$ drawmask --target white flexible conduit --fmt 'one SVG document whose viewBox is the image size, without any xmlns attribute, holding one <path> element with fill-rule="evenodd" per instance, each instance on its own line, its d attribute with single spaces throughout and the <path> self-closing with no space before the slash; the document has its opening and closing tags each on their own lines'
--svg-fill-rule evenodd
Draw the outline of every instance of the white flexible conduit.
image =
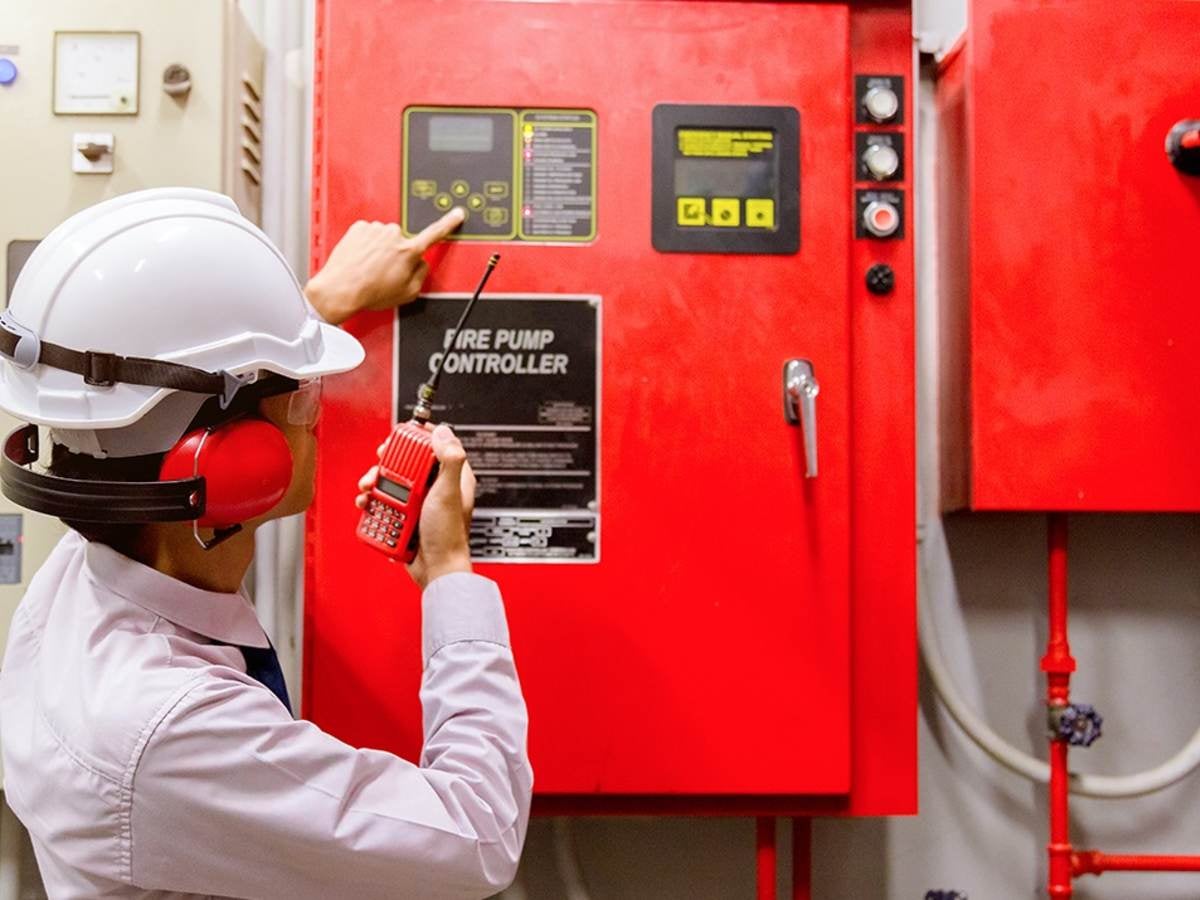
<svg viewBox="0 0 1200 900">
<path fill-rule="evenodd" d="M 970 708 L 959 691 L 942 655 L 934 629 L 934 620 L 926 590 L 919 593 L 919 638 L 921 654 L 935 692 L 956 723 L 977 746 L 997 762 L 1014 772 L 1036 782 L 1045 783 L 1049 781 L 1049 764 L 1016 748 L 1000 736 Z M 1120 776 L 1106 776 L 1071 772 L 1070 791 L 1076 795 L 1107 799 L 1135 797 L 1157 792 L 1178 782 L 1200 767 L 1200 731 L 1197 731 L 1180 752 L 1157 767 L 1142 772 Z"/>
</svg>

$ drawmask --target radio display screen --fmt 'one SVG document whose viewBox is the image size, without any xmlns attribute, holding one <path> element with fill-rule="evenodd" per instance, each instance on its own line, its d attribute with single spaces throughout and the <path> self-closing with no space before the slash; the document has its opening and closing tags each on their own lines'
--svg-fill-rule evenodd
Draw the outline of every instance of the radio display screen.
<svg viewBox="0 0 1200 900">
<path fill-rule="evenodd" d="M 410 488 L 380 476 L 377 479 L 376 486 L 380 491 L 402 502 L 407 502 L 410 495 Z"/>
</svg>

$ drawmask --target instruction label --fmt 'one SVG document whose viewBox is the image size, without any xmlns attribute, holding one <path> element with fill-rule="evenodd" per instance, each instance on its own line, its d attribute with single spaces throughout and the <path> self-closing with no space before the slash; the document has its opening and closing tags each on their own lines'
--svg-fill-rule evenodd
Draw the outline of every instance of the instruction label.
<svg viewBox="0 0 1200 900">
<path fill-rule="evenodd" d="M 476 507 L 471 530 L 472 557 L 480 561 L 594 562 L 598 560 L 600 515 L 598 489 L 599 297 L 484 295 L 452 348 L 450 335 L 468 299 L 465 295 L 431 295 L 399 310 L 396 317 L 395 420 L 410 418 L 417 388 L 445 356 L 433 419 L 452 425 L 463 442 L 477 478 Z"/>
<path fill-rule="evenodd" d="M 519 123 L 522 169 L 520 236 L 527 240 L 591 240 L 595 235 L 595 163 L 596 115 L 589 111 L 524 110 L 520 114 Z"/>
</svg>

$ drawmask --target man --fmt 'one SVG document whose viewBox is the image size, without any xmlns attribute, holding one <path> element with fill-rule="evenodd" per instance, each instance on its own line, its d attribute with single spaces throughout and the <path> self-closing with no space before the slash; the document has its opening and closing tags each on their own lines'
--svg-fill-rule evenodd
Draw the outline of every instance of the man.
<svg viewBox="0 0 1200 900">
<path fill-rule="evenodd" d="M 6 798 L 30 832 L 49 897 L 470 898 L 496 893 L 513 878 L 526 830 L 531 789 L 524 708 L 497 586 L 471 572 L 466 532 L 475 487 L 461 444 L 444 425 L 432 434 L 441 469 L 420 516 L 420 552 L 408 572 L 423 589 L 423 703 L 425 742 L 420 767 L 380 750 L 353 748 L 291 715 L 277 658 L 241 589 L 258 524 L 304 510 L 312 499 L 319 377 L 355 368 L 364 355 L 356 340 L 334 326 L 359 310 L 385 308 L 414 298 L 428 270 L 420 254 L 462 223 L 457 209 L 410 241 L 393 225 L 356 223 L 303 293 L 276 248 L 224 196 L 188 189 L 162 189 L 117 197 L 70 218 L 46 238 L 24 268 L 0 326 L 0 408 L 49 429 L 52 450 L 49 472 L 28 465 L 30 431 L 7 443 L 1 476 L 6 494 L 74 525 L 35 576 L 14 618 L 0 682 L 0 714 Z M 182 453 L 187 472 L 159 481 L 163 460 Z M 390 691 L 405 687 L 380 683 L 363 689 Z M 355 615 L 354 597 L 344 598 L 346 615 Z"/>
</svg>

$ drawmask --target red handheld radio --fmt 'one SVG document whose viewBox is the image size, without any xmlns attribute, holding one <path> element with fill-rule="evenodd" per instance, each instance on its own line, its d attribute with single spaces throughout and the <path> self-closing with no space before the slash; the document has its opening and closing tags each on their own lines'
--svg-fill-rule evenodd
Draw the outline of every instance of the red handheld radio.
<svg viewBox="0 0 1200 900">
<path fill-rule="evenodd" d="M 455 344 L 459 333 L 499 260 L 499 254 L 493 254 L 472 297 L 467 304 L 431 377 L 419 387 L 412 420 L 394 425 L 381 453 L 377 476 L 369 492 L 367 503 L 356 530 L 359 539 L 390 557 L 408 563 L 415 558 L 419 545 L 418 525 L 423 502 L 438 473 L 439 465 L 433 450 L 429 425 L 432 414 L 432 405 L 446 356 Z"/>
</svg>

